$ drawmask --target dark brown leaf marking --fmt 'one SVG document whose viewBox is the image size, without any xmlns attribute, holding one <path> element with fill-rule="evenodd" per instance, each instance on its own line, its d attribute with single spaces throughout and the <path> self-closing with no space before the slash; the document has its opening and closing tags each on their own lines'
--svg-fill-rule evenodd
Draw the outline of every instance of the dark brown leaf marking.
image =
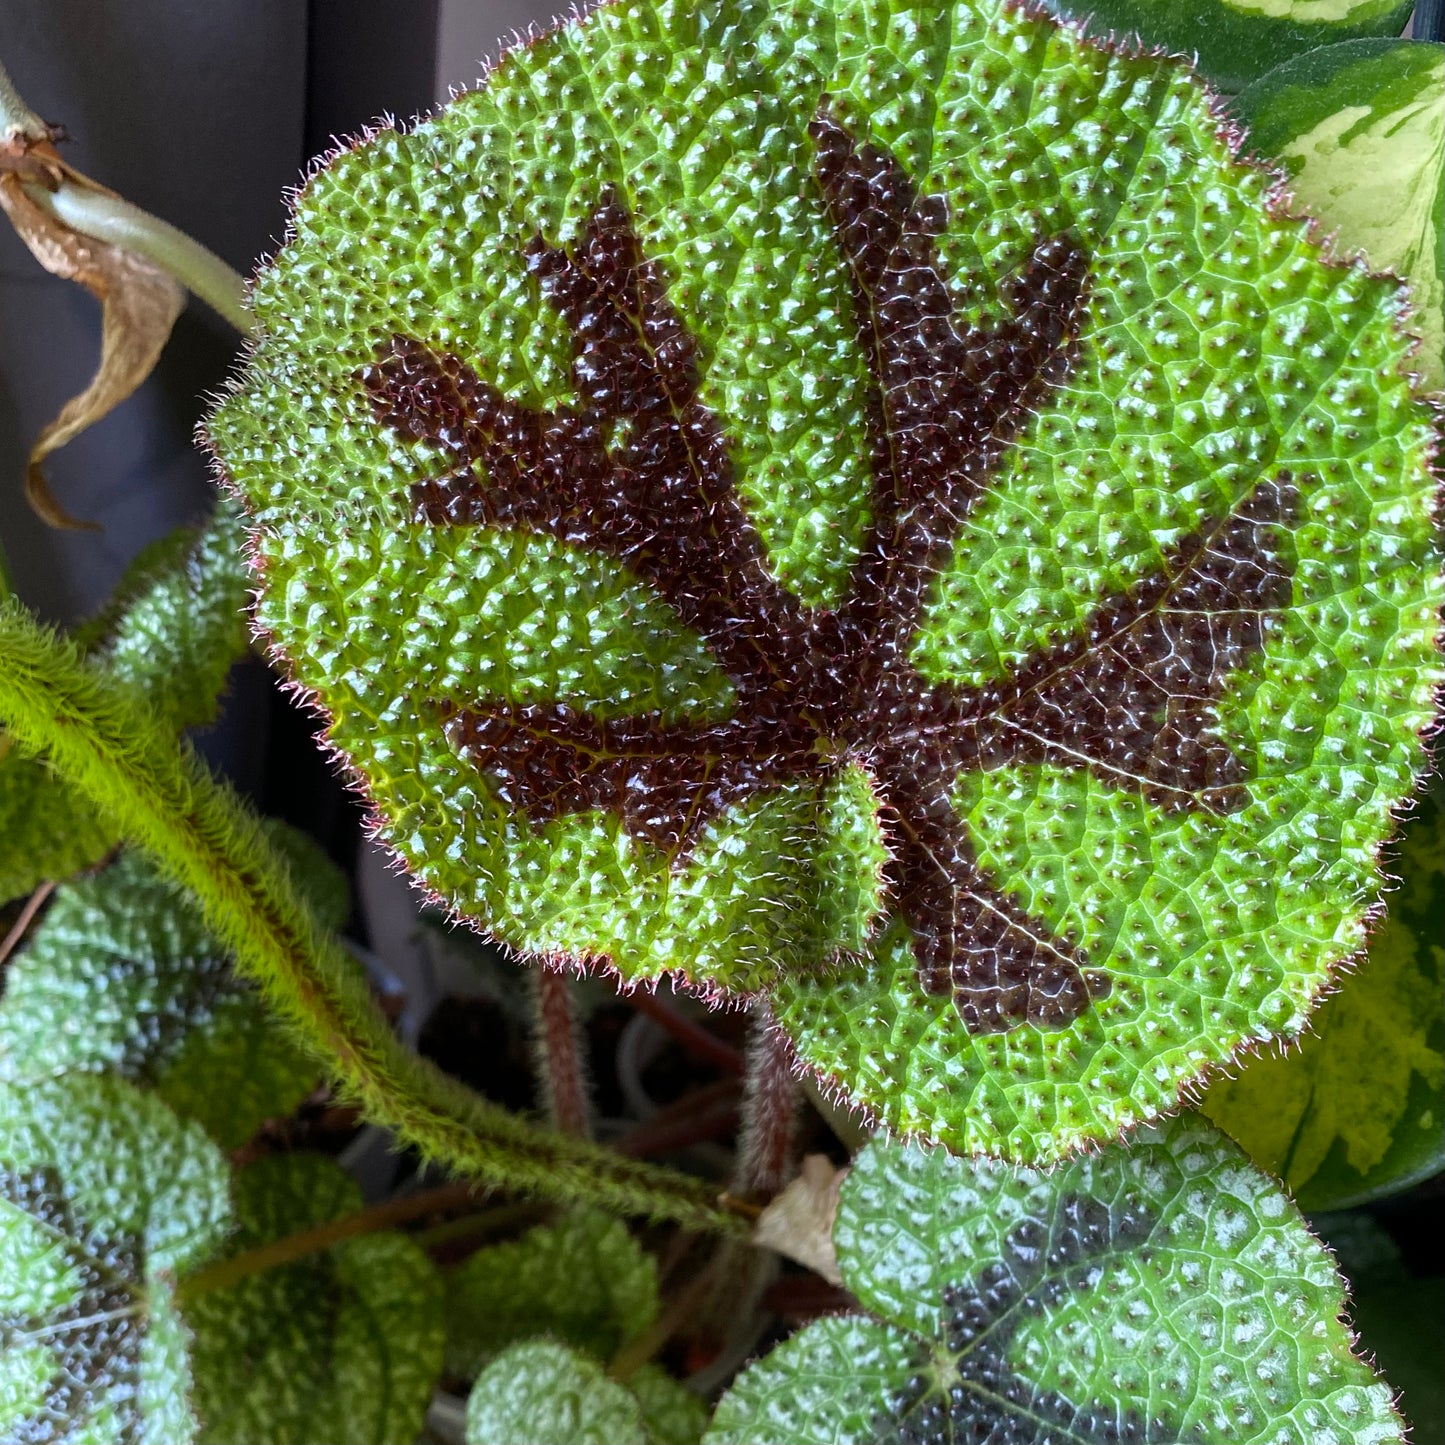
<svg viewBox="0 0 1445 1445">
<path fill-rule="evenodd" d="M 1069 234 L 1044 237 L 1003 291 L 1006 319 L 980 330 L 959 323 L 935 250 L 947 216 L 940 198 L 921 196 L 891 155 L 853 139 L 824 105 L 812 125 L 816 178 L 851 278 L 859 342 L 868 361 L 867 415 L 872 472 L 870 521 L 841 606 L 811 611 L 777 580 L 739 495 L 726 435 L 700 399 L 696 348 L 620 202 L 606 194 L 570 251 L 533 240 L 526 260 L 542 294 L 572 328 L 574 404 L 546 412 L 513 403 L 457 357 L 400 335 L 361 377 L 379 417 L 401 434 L 431 443 L 451 459 L 445 474 L 412 487 L 416 517 L 433 525 L 532 530 L 613 559 L 651 587 L 706 644 L 737 690 L 737 710 L 724 724 L 671 722 L 652 714 L 604 721 L 563 704 L 442 704 L 450 741 L 486 774 L 500 797 L 538 821 L 600 808 L 680 861 L 718 811 L 786 781 L 823 782 L 850 758 L 867 766 L 892 826 L 887 882 L 910 932 L 923 987 L 951 995 L 967 1027 L 978 1032 L 1068 1024 L 1110 986 L 1078 946 L 1023 910 L 981 873 L 951 795 L 959 773 L 1039 760 L 1087 768 L 1168 808 L 1238 809 L 1247 799 L 1245 766 L 1214 733 L 1213 712 L 1224 677 L 1262 642 L 1262 614 L 1287 603 L 1291 585 L 1277 539 L 1295 504 L 1288 477 L 1260 485 L 1231 515 L 1208 522 L 1174 548 L 1163 570 L 1100 604 L 1083 635 L 1040 651 L 1001 683 L 975 688 L 930 683 L 910 660 L 921 612 L 961 528 L 1028 415 L 1068 377 L 1087 279 L 1087 257 Z"/>
<path fill-rule="evenodd" d="M 79 1287 L 67 1305 L 41 1320 L 0 1312 L 0 1353 L 18 1345 L 23 1336 L 40 1334 L 57 1361 L 40 1409 L 8 1424 L 5 1439 L 11 1445 L 55 1445 L 72 1437 L 104 1405 L 123 1444 L 140 1440 L 142 1425 L 139 1408 L 140 1360 L 144 1324 L 137 1300 L 125 1281 L 140 1278 L 140 1259 L 136 1246 L 102 1246 L 94 1238 L 85 1238 L 74 1219 L 59 1177 L 47 1167 L 21 1171 L 0 1165 L 0 1200 L 27 1216 L 60 1243 L 71 1277 Z"/>
<path fill-rule="evenodd" d="M 1136 1250 L 1148 1239 L 1154 1221 L 1142 1208 L 1126 1203 L 1116 1209 L 1088 1196 L 1068 1195 L 1058 1200 L 1052 1220 L 1025 1219 L 1008 1234 L 1003 1258 L 986 1267 L 976 1280 L 948 1287 L 943 1294 L 945 1343 L 953 1365 L 950 1379 L 940 1382 L 921 1373 L 909 1382 L 878 1425 L 876 1439 L 883 1445 L 1134 1445 L 1182 1438 L 1171 1426 L 1131 1405 L 1078 1406 L 1056 1391 L 1042 1389 L 1017 1373 L 1009 1359 L 1010 1346 L 1025 1318 L 1057 1306 L 1068 1295 L 1088 1287 L 1089 1275 L 1111 1255 Z"/>
</svg>

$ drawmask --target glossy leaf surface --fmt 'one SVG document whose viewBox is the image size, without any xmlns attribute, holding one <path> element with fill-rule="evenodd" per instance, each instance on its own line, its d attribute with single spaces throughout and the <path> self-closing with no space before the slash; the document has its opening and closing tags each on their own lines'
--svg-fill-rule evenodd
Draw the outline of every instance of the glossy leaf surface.
<svg viewBox="0 0 1445 1445">
<path fill-rule="evenodd" d="M 1046 0 L 1048 7 L 1079 18 L 1094 35 L 1130 35 L 1147 46 L 1158 47 L 1195 60 L 1205 78 L 1227 91 L 1237 91 L 1270 70 L 1314 49 L 1361 38 L 1399 36 L 1411 14 L 1411 0 L 1239 0 L 1088 0 Z"/>
<path fill-rule="evenodd" d="M 1285 164 L 1297 202 L 1337 234 L 1341 249 L 1362 249 L 1374 266 L 1392 271 L 1410 281 L 1415 311 L 1410 323 L 1423 338 L 1416 362 L 1427 388 L 1445 392 L 1445 45 L 1398 41 L 1355 42 L 1327 48 L 1272 71 L 1238 97 L 1234 109 L 1248 124 L 1252 146 Z"/>
<path fill-rule="evenodd" d="M 1400 883 L 1387 897 L 1389 912 L 1370 943 L 1368 955 L 1318 1011 L 1298 1047 L 1283 1056 L 1270 1052 L 1250 1061 L 1237 1078 L 1222 1079 L 1212 1085 L 1201 1107 L 1262 1165 L 1282 1178 L 1302 1207 L 1311 1211 L 1341 1208 L 1403 1189 L 1445 1168 L 1445 871 L 1445 820 L 1435 796 L 1426 793 L 1386 862 Z"/>
<path fill-rule="evenodd" d="M 441 1286 L 429 1259 L 413 1241 L 394 1233 L 363 1236 L 195 1298 L 185 1312 L 195 1337 L 196 1410 L 202 1425 L 200 1440 L 218 1445 L 290 1445 L 314 1441 L 344 1441 L 351 1445 L 387 1445 L 417 1437 L 442 1362 Z M 228 1256 L 321 1224 L 362 1207 L 359 1187 L 339 1166 L 319 1155 L 294 1154 L 263 1159 L 238 1172 L 234 1183 L 238 1228 L 228 1244 Z"/>
<path fill-rule="evenodd" d="M 844 1280 L 871 1316 L 839 1316 L 812 1324 L 741 1375 L 720 1403 L 706 1438 L 710 1445 L 862 1441 L 945 1442 L 975 1439 L 1017 1445 L 1082 1445 L 1086 1442 L 1295 1442 L 1303 1440 L 1400 1441 L 1403 1433 L 1387 1387 L 1354 1355 L 1342 1320 L 1343 1286 L 1329 1258 L 1283 1193 L 1211 1125 L 1191 1114 L 1140 1132 L 1136 1143 L 1042 1173 L 907 1147 L 872 1144 L 859 1158 L 843 1187 L 834 1235 Z"/>
<path fill-rule="evenodd" d="M 0 1082 L 0 1439 L 17 1442 L 75 1440 L 94 1445 L 185 1445 L 194 1438 L 186 1332 L 175 1309 L 172 1286 L 176 1272 L 201 1260 L 222 1239 L 229 1218 L 225 1160 L 198 1128 L 122 1080 L 73 1074 L 20 1086 Z"/>
<path fill-rule="evenodd" d="M 1110 53 L 1000 3 L 908 6 L 899 0 L 714 0 L 687 7 L 639 1 L 602 8 L 507 58 L 482 89 L 408 135 L 384 132 L 319 172 L 299 200 L 294 237 L 255 288 L 261 339 L 245 380 L 211 423 L 218 452 L 250 508 L 266 581 L 259 615 L 373 794 L 386 837 L 434 889 L 519 951 L 608 965 L 632 981 L 678 971 L 704 992 L 766 992 L 803 1062 L 895 1130 L 1039 1161 L 1152 1116 L 1243 1043 L 1298 1030 L 1334 964 L 1358 948 L 1390 808 L 1409 791 L 1438 670 L 1429 414 L 1410 394 L 1394 284 L 1322 259 L 1303 224 L 1273 212 L 1267 178 L 1235 161 L 1208 98 L 1180 66 Z"/>
</svg>

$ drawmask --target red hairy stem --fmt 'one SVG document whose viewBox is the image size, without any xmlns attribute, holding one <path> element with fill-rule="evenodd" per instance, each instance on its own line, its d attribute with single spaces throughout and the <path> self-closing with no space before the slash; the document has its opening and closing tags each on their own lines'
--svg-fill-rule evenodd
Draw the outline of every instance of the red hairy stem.
<svg viewBox="0 0 1445 1445">
<path fill-rule="evenodd" d="M 738 1126 L 740 1089 L 737 1079 L 727 1078 L 694 1089 L 622 1135 L 614 1145 L 621 1152 L 635 1158 L 652 1157 L 733 1133 Z"/>
<path fill-rule="evenodd" d="M 650 1019 L 690 1053 L 732 1075 L 742 1075 L 745 1061 L 738 1050 L 721 1040 L 661 998 L 643 988 L 639 988 L 623 996 L 626 1003 Z"/>
<path fill-rule="evenodd" d="M 747 1050 L 747 1073 L 738 1151 L 731 1192 L 742 1196 L 773 1195 L 783 1188 L 795 1170 L 796 1123 L 800 1096 L 793 1072 L 790 1050 L 766 1003 L 754 1004 L 754 1023 Z"/>
<path fill-rule="evenodd" d="M 581 1137 L 591 1137 L 591 1101 L 581 1034 L 576 1016 L 568 978 L 561 972 L 540 966 L 534 970 L 536 1032 L 534 1054 L 538 1079 L 550 1121 L 562 1132 Z"/>
</svg>

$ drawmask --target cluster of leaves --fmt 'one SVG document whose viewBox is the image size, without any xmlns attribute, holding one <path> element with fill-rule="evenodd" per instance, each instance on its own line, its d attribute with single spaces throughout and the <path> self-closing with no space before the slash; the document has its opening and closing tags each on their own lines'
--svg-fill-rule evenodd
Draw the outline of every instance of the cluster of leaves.
<svg viewBox="0 0 1445 1445">
<path fill-rule="evenodd" d="M 238 1148 L 299 1108 L 323 1067 L 238 974 L 209 914 L 155 861 L 118 849 L 122 830 L 43 755 L 0 744 L 0 901 L 64 879 L 5 972 L 0 1008 L 0 1435 L 19 1440 L 406 1441 L 462 1389 L 467 1443 L 1401 1439 L 1391 1391 L 1354 1353 L 1340 1278 L 1278 1181 L 1311 1210 L 1348 1209 L 1441 1171 L 1445 1098 L 1438 798 L 1424 801 L 1390 858 L 1402 882 L 1358 972 L 1381 850 L 1413 785 L 1440 675 L 1433 421 L 1420 392 L 1445 390 L 1445 48 L 1396 40 L 1408 4 L 1331 0 L 1302 20 L 1244 0 L 1104 0 L 1087 23 L 1196 55 L 1233 117 L 1181 67 L 993 0 L 928 7 L 895 0 L 633 0 L 608 6 L 509 56 L 487 86 L 406 135 L 382 131 L 317 174 L 299 200 L 294 237 L 257 281 L 255 357 L 211 426 L 266 576 L 258 614 L 372 794 L 385 835 L 428 884 L 518 950 L 768 1002 L 801 1061 L 839 1097 L 936 1146 L 870 1143 L 843 1179 L 830 1241 L 852 1310 L 816 1321 L 741 1372 L 714 1410 L 650 1359 L 666 1335 L 655 1259 L 619 1219 L 581 1202 L 589 1153 L 378 1071 L 406 1143 L 565 1203 L 552 1218 L 442 1274 L 414 1237 L 369 1225 L 357 1182 L 324 1155 Z M 74 640 L 166 732 L 206 722 L 244 637 L 240 519 L 226 504 L 210 527 L 140 557 L 112 607 Z M 345 887 L 305 840 L 273 827 L 263 846 L 310 902 L 275 933 L 298 957 L 346 916 Z M 341 1080 L 369 1102 L 359 1005 L 324 978 L 311 997 Z M 716 1222 L 706 1189 L 617 1166 L 606 1202 Z M 1333 257 L 1234 147 L 1228 124 L 1287 170 L 1293 198 L 1340 236 Z M 1196 1112 L 1149 1124 L 1223 1063 Z M 260 887 L 242 865 L 205 899 Z M 461 1117 L 482 1142 L 448 1156 Z"/>
</svg>

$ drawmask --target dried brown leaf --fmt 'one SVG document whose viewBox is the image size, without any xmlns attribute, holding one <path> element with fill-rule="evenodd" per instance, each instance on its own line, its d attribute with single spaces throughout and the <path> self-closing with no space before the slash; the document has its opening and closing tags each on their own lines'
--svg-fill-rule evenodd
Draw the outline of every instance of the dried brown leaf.
<svg viewBox="0 0 1445 1445">
<path fill-rule="evenodd" d="M 835 1285 L 842 1285 L 832 1234 L 841 1185 L 848 1169 L 835 1169 L 825 1156 L 814 1154 L 804 1158 L 801 1173 L 763 1211 L 754 1228 L 754 1242 L 805 1265 Z"/>
<path fill-rule="evenodd" d="M 168 274 L 134 253 L 78 233 L 61 222 L 28 194 L 17 169 L 0 175 L 0 206 L 41 265 L 52 274 L 82 284 L 102 305 L 102 339 L 100 364 L 86 389 L 70 400 L 36 438 L 27 463 L 26 494 L 35 511 L 56 527 L 93 529 L 96 524 L 75 519 L 51 492 L 42 467 L 45 458 L 97 421 L 132 394 L 153 368 L 185 301 L 185 291 Z M 62 184 L 94 186 L 65 167 Z"/>
</svg>

